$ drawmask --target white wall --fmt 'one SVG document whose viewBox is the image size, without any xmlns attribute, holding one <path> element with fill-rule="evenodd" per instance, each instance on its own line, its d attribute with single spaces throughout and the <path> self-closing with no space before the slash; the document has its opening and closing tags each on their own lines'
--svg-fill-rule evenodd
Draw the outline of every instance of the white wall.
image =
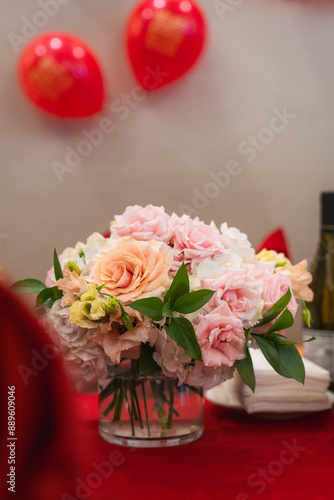
<svg viewBox="0 0 334 500">
<path fill-rule="evenodd" d="M 54 245 L 59 251 L 96 230 L 105 231 L 114 213 L 121 213 L 128 204 L 164 204 L 167 210 L 179 212 L 181 203 L 193 206 L 194 187 L 203 192 L 211 180 L 209 173 L 223 171 L 230 160 L 238 162 L 240 171 L 213 199 L 209 199 L 198 215 L 207 222 L 214 218 L 217 223 L 226 221 L 246 232 L 255 246 L 267 232 L 281 224 L 286 229 L 295 262 L 314 253 L 318 231 L 318 200 L 320 190 L 334 190 L 333 160 L 334 154 L 333 120 L 334 116 L 334 3 L 279 0 L 244 0 L 231 11 L 219 16 L 212 0 L 197 0 L 207 15 L 210 41 L 201 62 L 191 74 L 173 86 L 152 94 L 130 111 L 126 120 L 110 109 L 114 100 L 130 93 L 136 85 L 124 49 L 123 28 L 130 10 L 137 2 L 133 0 L 70 0 L 59 8 L 59 13 L 37 32 L 56 30 L 68 31 L 86 40 L 98 55 L 105 70 L 109 95 L 104 112 L 90 120 L 71 122 L 60 121 L 43 115 L 26 100 L 19 89 L 16 76 L 18 57 L 7 36 L 10 32 L 22 35 L 23 17 L 31 20 L 43 1 L 13 0 L 2 5 L 1 42 L 1 174 L 0 263 L 13 279 L 32 277 L 43 278 L 51 264 Z M 98 127 L 102 116 L 112 119 L 116 127 L 70 174 L 64 174 L 62 184 L 58 181 L 52 166 L 54 161 L 65 162 L 66 146 L 74 148 L 83 137 L 82 130 Z M 282 112 L 285 107 L 294 117 L 251 162 L 240 144 L 270 124 L 276 110 Z M 229 0 L 222 0 L 220 4 L 229 4 Z"/>
</svg>

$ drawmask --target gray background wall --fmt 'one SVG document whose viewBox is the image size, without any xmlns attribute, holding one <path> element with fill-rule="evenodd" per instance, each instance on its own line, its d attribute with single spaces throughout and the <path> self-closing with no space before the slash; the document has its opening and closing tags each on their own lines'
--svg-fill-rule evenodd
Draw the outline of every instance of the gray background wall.
<svg viewBox="0 0 334 500">
<path fill-rule="evenodd" d="M 128 204 L 163 204 L 167 211 L 181 213 L 184 204 L 193 209 L 208 223 L 212 218 L 219 224 L 224 221 L 245 231 L 255 247 L 267 232 L 279 225 L 285 227 L 295 262 L 314 253 L 318 233 L 319 191 L 334 189 L 333 161 L 334 151 L 333 129 L 334 107 L 334 2 L 270 0 L 197 0 L 207 17 L 209 32 L 208 48 L 195 70 L 176 84 L 138 100 L 137 87 L 124 48 L 124 25 L 135 0 L 62 0 L 57 13 L 49 17 L 46 26 L 35 29 L 36 34 L 54 30 L 68 31 L 84 39 L 96 53 L 105 71 L 108 95 L 104 111 L 93 119 L 71 122 L 60 121 L 46 116 L 36 110 L 23 96 L 18 86 L 16 75 L 17 62 L 24 43 L 14 47 L 9 33 L 26 36 L 27 20 L 33 22 L 44 0 L 13 0 L 2 5 L 1 26 L 1 167 L 0 264 L 13 279 L 32 277 L 43 278 L 51 264 L 54 245 L 59 251 L 94 232 L 106 230 L 113 214 L 121 213 Z M 83 131 L 98 128 L 103 117 L 111 119 L 116 126 L 71 172 L 63 174 L 61 183 L 53 168 L 54 162 L 64 163 L 68 146 L 75 149 L 84 137 Z M 285 109 L 289 116 L 281 131 L 262 131 L 274 124 L 273 117 Z M 115 103 L 123 94 L 132 96 L 132 108 L 123 113 L 115 111 Z M 260 137 L 261 151 L 245 152 L 251 136 Z M 225 179 L 224 184 L 214 186 L 211 181 L 214 173 Z M 231 160 L 237 166 L 231 177 L 226 176 Z M 228 6 L 225 12 L 216 6 Z"/>
</svg>

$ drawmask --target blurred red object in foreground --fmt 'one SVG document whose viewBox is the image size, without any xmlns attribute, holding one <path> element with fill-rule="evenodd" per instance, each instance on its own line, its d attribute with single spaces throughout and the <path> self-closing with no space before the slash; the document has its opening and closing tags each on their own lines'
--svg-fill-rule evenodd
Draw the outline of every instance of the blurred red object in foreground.
<svg viewBox="0 0 334 500">
<path fill-rule="evenodd" d="M 74 494 L 75 479 L 78 475 L 77 464 L 77 443 L 73 441 L 75 428 L 71 409 L 69 387 L 61 362 L 54 346 L 35 318 L 14 294 L 0 283 L 0 325 L 2 341 L 1 346 L 0 382 L 1 394 L 0 433 L 2 442 L 0 460 L 0 471 L 2 480 L 0 484 L 0 499 L 5 500 L 13 498 L 29 500 L 58 500 L 65 494 Z"/>
<path fill-rule="evenodd" d="M 256 249 L 256 253 L 259 253 L 262 249 L 273 250 L 278 253 L 283 252 L 288 259 L 291 260 L 290 256 L 290 252 L 285 233 L 283 228 L 277 228 L 267 235 L 261 242 Z"/>
</svg>

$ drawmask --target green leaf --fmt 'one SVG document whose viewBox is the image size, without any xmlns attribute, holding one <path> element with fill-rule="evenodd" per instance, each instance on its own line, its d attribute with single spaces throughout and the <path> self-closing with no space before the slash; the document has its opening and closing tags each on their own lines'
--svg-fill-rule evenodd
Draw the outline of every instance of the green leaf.
<svg viewBox="0 0 334 500">
<path fill-rule="evenodd" d="M 54 303 L 55 303 L 55 299 L 53 298 L 49 298 L 40 306 L 35 306 L 35 311 L 42 316 L 46 314 L 45 308 L 50 309 L 51 309 Z"/>
<path fill-rule="evenodd" d="M 63 291 L 57 288 L 57 286 L 54 286 L 53 289 L 53 296 L 55 300 L 61 299 L 63 296 Z"/>
<path fill-rule="evenodd" d="M 264 356 L 277 373 L 287 378 L 293 378 L 281 363 L 279 359 L 275 343 L 261 335 L 253 334 L 253 336 L 256 340 L 258 345 L 262 352 Z"/>
<path fill-rule="evenodd" d="M 170 322 L 168 330 L 169 335 L 176 343 L 182 347 L 189 356 L 196 360 L 202 361 L 201 351 L 195 333 L 192 323 L 188 319 L 184 318 L 173 318 Z"/>
<path fill-rule="evenodd" d="M 183 295 L 189 292 L 189 278 L 188 274 L 187 269 L 184 263 L 182 263 L 172 282 L 172 283 L 164 299 L 165 304 L 170 300 L 172 308 L 177 299 Z"/>
<path fill-rule="evenodd" d="M 215 292 L 207 289 L 200 290 L 184 294 L 175 301 L 173 308 L 176 311 L 183 314 L 187 314 L 192 313 L 200 309 L 211 299 Z"/>
<path fill-rule="evenodd" d="M 26 279 L 24 280 L 18 281 L 13 284 L 11 288 L 17 292 L 20 293 L 25 294 L 38 293 L 47 288 L 41 281 L 34 279 Z"/>
<path fill-rule="evenodd" d="M 162 312 L 163 304 L 162 300 L 156 297 L 151 297 L 153 298 L 149 298 L 139 299 L 127 305 L 142 314 L 147 316 L 154 321 L 161 321 L 163 318 Z"/>
<path fill-rule="evenodd" d="M 272 324 L 266 333 L 265 334 L 266 339 L 268 335 L 272 332 L 276 332 L 280 330 L 284 330 L 292 326 L 294 322 L 294 320 L 293 316 L 290 311 L 286 308 L 276 321 L 275 321 L 273 325 Z"/>
<path fill-rule="evenodd" d="M 251 356 L 247 345 L 245 346 L 246 356 L 244 359 L 235 361 L 234 365 L 236 368 L 240 376 L 245 383 L 245 384 L 249 386 L 254 393 L 255 387 L 255 375 Z"/>
<path fill-rule="evenodd" d="M 305 380 L 305 368 L 301 357 L 296 347 L 291 345 L 290 347 L 283 349 L 279 349 L 277 352 L 279 360 L 281 364 L 290 375 L 292 378 L 301 383 L 304 384 Z"/>
<path fill-rule="evenodd" d="M 288 304 L 290 302 L 291 298 L 291 292 L 289 287 L 287 291 L 275 304 L 274 304 L 264 316 L 254 327 L 254 328 L 268 323 L 275 319 L 283 310 Z"/>
<path fill-rule="evenodd" d="M 313 337 L 307 340 L 299 341 L 293 341 L 282 335 L 278 333 L 273 332 L 269 334 L 264 337 L 270 340 L 271 340 L 275 343 L 276 347 L 276 349 L 284 349 L 292 346 L 297 345 L 300 343 L 310 342 L 311 341 L 316 340 L 316 337 Z"/>
<path fill-rule="evenodd" d="M 161 367 L 157 364 L 153 358 L 153 354 L 155 350 L 149 343 L 141 344 L 141 352 L 139 360 L 139 375 L 152 374 L 161 371 Z"/>
<path fill-rule="evenodd" d="M 168 302 L 163 305 L 162 312 L 163 317 L 166 317 L 173 318 L 173 312 L 170 305 L 170 300 L 168 300 Z"/>
<path fill-rule="evenodd" d="M 44 307 L 46 307 L 50 309 L 51 309 L 54 303 L 55 303 L 55 299 L 51 298 L 49 299 L 44 303 Z"/>
<path fill-rule="evenodd" d="M 53 298 L 54 298 L 54 292 L 53 287 L 51 288 L 45 288 L 38 294 L 36 298 L 36 302 L 35 307 L 39 307 L 43 305 L 48 299 Z"/>
<path fill-rule="evenodd" d="M 56 249 L 54 249 L 54 270 L 56 281 L 59 279 L 63 278 L 63 275 L 60 264 Z"/>
</svg>

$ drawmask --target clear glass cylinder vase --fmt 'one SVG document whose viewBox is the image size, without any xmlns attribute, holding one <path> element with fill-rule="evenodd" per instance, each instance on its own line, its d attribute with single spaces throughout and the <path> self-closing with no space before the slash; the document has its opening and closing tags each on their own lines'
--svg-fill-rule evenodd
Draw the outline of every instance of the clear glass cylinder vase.
<svg viewBox="0 0 334 500">
<path fill-rule="evenodd" d="M 139 375 L 134 362 L 126 361 L 117 366 L 108 366 L 108 378 L 99 381 L 99 435 L 108 442 L 124 446 L 141 447 L 164 447 L 175 446 L 190 443 L 202 437 L 204 426 L 204 399 L 203 390 L 183 384 L 179 386 L 177 377 L 167 377 L 160 372 L 152 375 Z"/>
</svg>

